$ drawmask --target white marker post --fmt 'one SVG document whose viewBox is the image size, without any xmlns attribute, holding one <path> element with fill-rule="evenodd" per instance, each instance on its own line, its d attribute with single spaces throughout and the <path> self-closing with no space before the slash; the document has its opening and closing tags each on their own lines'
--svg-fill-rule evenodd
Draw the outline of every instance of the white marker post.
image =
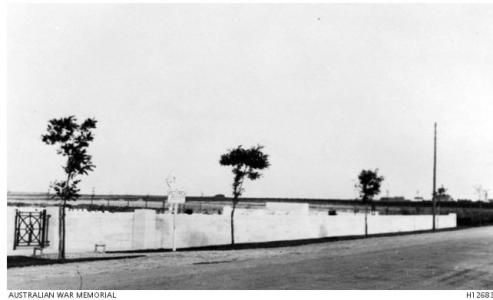
<svg viewBox="0 0 493 300">
<path fill-rule="evenodd" d="M 176 250 L 176 216 L 177 204 L 172 204 L 173 223 L 172 240 L 172 251 L 175 252 Z"/>
<path fill-rule="evenodd" d="M 183 191 L 173 190 L 169 190 L 168 193 L 168 204 L 169 202 L 172 206 L 173 222 L 172 241 L 172 251 L 175 252 L 176 250 L 176 216 L 177 212 L 178 204 L 183 203 L 185 203 L 185 192 Z"/>
</svg>

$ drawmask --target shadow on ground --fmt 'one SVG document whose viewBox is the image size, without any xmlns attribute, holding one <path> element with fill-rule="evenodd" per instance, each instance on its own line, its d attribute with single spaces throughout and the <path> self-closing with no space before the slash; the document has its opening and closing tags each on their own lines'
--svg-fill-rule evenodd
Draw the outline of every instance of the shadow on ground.
<svg viewBox="0 0 493 300">
<path fill-rule="evenodd" d="M 7 268 L 21 267 L 42 265 L 57 264 L 61 264 L 79 262 L 85 262 L 106 260 L 123 259 L 143 257 L 145 255 L 131 255 L 129 256 L 124 256 L 102 257 L 97 257 L 75 258 L 62 260 L 58 259 L 43 258 L 27 256 L 7 256 Z"/>
<path fill-rule="evenodd" d="M 464 229 L 467 227 L 439 229 L 435 231 L 429 230 L 406 232 L 400 232 L 376 234 L 371 234 L 366 237 L 362 235 L 343 236 L 294 240 L 272 241 L 266 242 L 242 243 L 233 245 L 229 244 L 223 245 L 217 245 L 182 248 L 177 248 L 180 252 L 191 251 L 216 251 L 239 250 L 251 249 L 272 248 L 304 245 L 321 243 L 368 238 L 378 237 L 395 236 L 419 234 L 437 232 L 451 231 L 456 230 Z M 171 249 L 167 248 L 157 248 L 153 249 L 130 250 L 122 251 L 108 251 L 105 253 L 141 253 L 164 252 L 171 252 Z"/>
</svg>

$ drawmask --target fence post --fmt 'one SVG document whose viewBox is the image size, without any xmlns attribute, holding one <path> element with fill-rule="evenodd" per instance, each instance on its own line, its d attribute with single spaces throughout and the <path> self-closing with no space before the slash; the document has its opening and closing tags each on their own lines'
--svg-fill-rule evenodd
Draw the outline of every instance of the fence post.
<svg viewBox="0 0 493 300">
<path fill-rule="evenodd" d="M 13 250 L 16 250 L 16 248 L 18 237 L 18 209 L 16 209 L 15 212 L 15 220 L 14 237 L 14 243 Z"/>
</svg>

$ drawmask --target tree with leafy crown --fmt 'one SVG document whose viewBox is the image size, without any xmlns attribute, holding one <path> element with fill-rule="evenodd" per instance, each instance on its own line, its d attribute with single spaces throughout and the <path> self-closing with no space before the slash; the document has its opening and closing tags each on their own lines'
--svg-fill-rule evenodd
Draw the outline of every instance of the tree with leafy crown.
<svg viewBox="0 0 493 300">
<path fill-rule="evenodd" d="M 365 206 L 365 236 L 369 235 L 368 234 L 368 206 L 376 195 L 380 193 L 381 182 L 384 180 L 384 177 L 378 175 L 378 169 L 373 170 L 362 170 L 358 176 L 359 183 L 355 186 L 358 188 L 362 201 Z"/>
<path fill-rule="evenodd" d="M 90 117 L 80 124 L 78 124 L 75 115 L 63 118 L 49 120 L 46 134 L 42 135 L 42 141 L 49 145 L 58 145 L 57 154 L 67 158 L 65 165 L 62 167 L 66 175 L 66 180 L 57 180 L 52 183 L 51 188 L 55 191 L 52 197 L 60 199 L 59 210 L 59 234 L 58 259 L 65 259 L 65 237 L 66 233 L 65 222 L 65 209 L 67 205 L 67 201 L 75 201 L 80 197 L 78 185 L 80 181 L 76 176 L 86 175 L 95 168 L 91 155 L 87 154 L 87 150 L 89 143 L 93 141 L 94 137 L 91 130 L 95 129 L 97 121 Z"/>
<path fill-rule="evenodd" d="M 262 176 L 259 170 L 267 169 L 270 165 L 268 158 L 268 155 L 262 152 L 263 146 L 258 145 L 245 150 L 241 145 L 236 148 L 231 149 L 220 157 L 220 164 L 224 166 L 231 166 L 234 177 L 232 186 L 233 190 L 232 192 L 233 200 L 230 221 L 231 219 L 231 244 L 235 245 L 234 224 L 234 213 L 240 197 L 244 191 L 243 186 L 244 181 L 246 178 L 253 181 L 258 179 Z"/>
</svg>

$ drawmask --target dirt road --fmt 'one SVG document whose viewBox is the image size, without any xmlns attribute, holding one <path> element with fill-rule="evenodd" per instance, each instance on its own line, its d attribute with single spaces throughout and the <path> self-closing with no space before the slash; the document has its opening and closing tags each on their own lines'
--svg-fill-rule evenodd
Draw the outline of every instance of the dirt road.
<svg viewBox="0 0 493 300">
<path fill-rule="evenodd" d="M 493 289 L 493 227 L 486 227 L 453 231 L 388 237 L 382 237 L 280 248 L 226 251 L 211 251 L 151 253 L 139 258 L 7 269 L 8 289 L 218 289 L 489 289 Z"/>
</svg>

